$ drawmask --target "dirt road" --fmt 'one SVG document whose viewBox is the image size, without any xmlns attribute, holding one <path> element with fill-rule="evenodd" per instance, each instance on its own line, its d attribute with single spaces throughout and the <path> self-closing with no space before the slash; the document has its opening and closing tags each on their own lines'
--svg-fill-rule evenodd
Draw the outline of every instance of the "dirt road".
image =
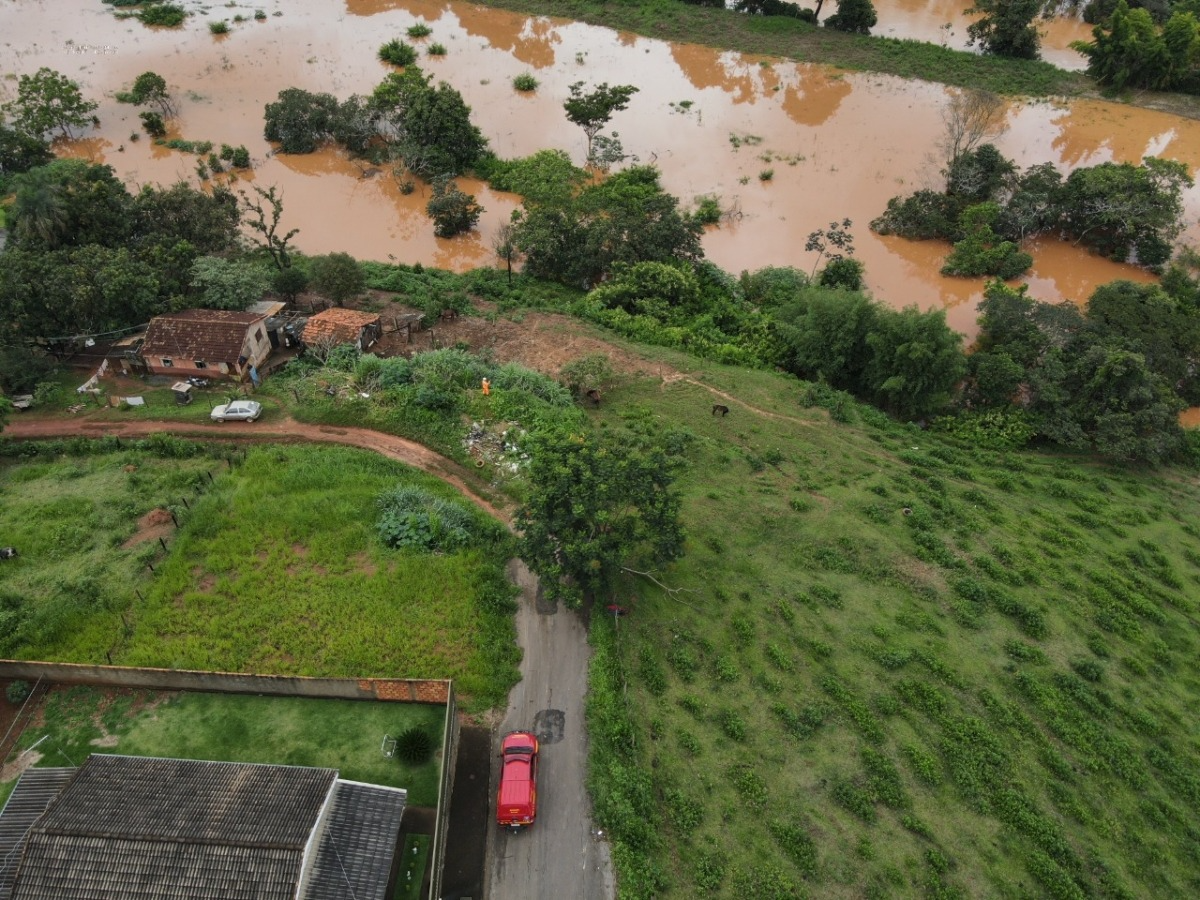
<svg viewBox="0 0 1200 900">
<path fill-rule="evenodd" d="M 533 827 L 517 835 L 490 825 L 487 878 L 484 895 L 491 900 L 608 900 L 616 895 L 608 844 L 594 836 L 585 784 L 587 748 L 584 715 L 589 649 L 580 616 L 543 601 L 536 577 L 518 560 L 509 564 L 508 577 L 522 589 L 517 621 L 518 641 L 523 649 L 522 680 L 510 693 L 509 706 L 495 742 L 498 751 L 499 737 L 510 730 L 534 730 L 541 744 L 538 816 Z M 500 761 L 494 756 L 492 781 L 495 785 Z"/>
<path fill-rule="evenodd" d="M 466 498 L 497 519 L 511 525 L 511 511 L 499 508 L 473 492 L 468 482 L 467 469 L 420 444 L 403 438 L 366 429 L 306 424 L 287 417 L 259 423 L 228 422 L 221 424 L 185 423 L 174 421 L 79 419 L 13 417 L 3 434 L 11 438 L 96 437 L 110 435 L 121 437 L 141 437 L 156 433 L 168 433 L 178 437 L 208 440 L 218 439 L 241 443 L 324 442 L 368 449 L 425 471 L 454 486 Z"/>
</svg>

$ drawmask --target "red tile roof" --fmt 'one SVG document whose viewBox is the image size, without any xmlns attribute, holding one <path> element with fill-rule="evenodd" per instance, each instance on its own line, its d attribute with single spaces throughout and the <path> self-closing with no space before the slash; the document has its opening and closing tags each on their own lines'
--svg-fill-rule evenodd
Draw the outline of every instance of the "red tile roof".
<svg viewBox="0 0 1200 900">
<path fill-rule="evenodd" d="M 163 357 L 219 363 L 235 364 L 243 352 L 247 333 L 252 326 L 265 320 L 266 316 L 258 313 L 200 309 L 193 309 L 156 317 L 151 320 L 141 352 L 142 357 Z"/>
<path fill-rule="evenodd" d="M 379 323 L 380 318 L 379 314 L 341 308 L 329 308 L 308 318 L 302 335 L 306 343 L 313 344 L 319 342 L 342 343 L 356 341 L 365 326 Z"/>
</svg>

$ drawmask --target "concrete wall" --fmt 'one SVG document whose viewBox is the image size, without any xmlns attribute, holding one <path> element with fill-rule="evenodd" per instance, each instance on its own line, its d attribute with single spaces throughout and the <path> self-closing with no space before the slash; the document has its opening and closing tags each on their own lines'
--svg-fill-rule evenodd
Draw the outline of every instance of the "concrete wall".
<svg viewBox="0 0 1200 900">
<path fill-rule="evenodd" d="M 452 689 L 448 698 L 443 738 L 442 771 L 431 850 L 431 871 L 429 900 L 440 900 L 444 870 L 445 850 L 449 824 L 449 806 L 452 794 L 459 741 L 459 726 L 455 700 Z"/>
<path fill-rule="evenodd" d="M 405 702 L 445 705 L 452 703 L 452 689 L 450 680 L 319 678 L 203 672 L 198 671 L 4 660 L 0 660 L 0 679 L 23 679 L 34 683 L 39 679 L 55 683 L 129 687 L 159 690 L 174 690 Z"/>
</svg>

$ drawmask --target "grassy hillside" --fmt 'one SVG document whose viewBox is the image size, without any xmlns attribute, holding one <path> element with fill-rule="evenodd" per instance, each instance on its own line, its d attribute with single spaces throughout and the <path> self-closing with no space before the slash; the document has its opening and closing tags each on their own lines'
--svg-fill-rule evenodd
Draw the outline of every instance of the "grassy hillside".
<svg viewBox="0 0 1200 900">
<path fill-rule="evenodd" d="M 644 579 L 630 586 L 631 615 L 615 621 L 598 613 L 593 623 L 592 784 L 603 826 L 613 830 L 623 896 L 818 897 L 904 896 L 1075 897 L 1193 896 L 1200 892 L 1200 832 L 1192 812 L 1200 796 L 1200 744 L 1197 739 L 1196 597 L 1200 595 L 1200 495 L 1192 472 L 1130 470 L 1062 456 L 993 452 L 953 444 L 850 403 L 838 404 L 840 422 L 801 404 L 801 385 L 770 374 L 731 370 L 688 360 L 695 381 L 639 380 L 616 392 L 600 415 L 602 428 L 683 427 L 695 434 L 690 472 L 683 481 L 688 555 L 658 577 L 677 592 L 669 595 Z M 713 401 L 732 406 L 725 420 L 709 415 Z M 759 410 L 712 396 L 715 387 Z"/>
</svg>

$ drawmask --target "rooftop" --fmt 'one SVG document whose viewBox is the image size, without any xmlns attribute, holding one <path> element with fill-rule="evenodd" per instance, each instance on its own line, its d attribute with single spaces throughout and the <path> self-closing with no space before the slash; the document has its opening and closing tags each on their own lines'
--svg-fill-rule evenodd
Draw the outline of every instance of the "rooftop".
<svg viewBox="0 0 1200 900">
<path fill-rule="evenodd" d="M 247 331 L 253 324 L 266 320 L 263 313 L 221 310 L 193 309 L 155 317 L 150 322 L 141 351 L 143 357 L 165 357 L 186 360 L 199 360 L 211 363 L 223 362 L 233 364 L 242 355 Z"/>
</svg>

